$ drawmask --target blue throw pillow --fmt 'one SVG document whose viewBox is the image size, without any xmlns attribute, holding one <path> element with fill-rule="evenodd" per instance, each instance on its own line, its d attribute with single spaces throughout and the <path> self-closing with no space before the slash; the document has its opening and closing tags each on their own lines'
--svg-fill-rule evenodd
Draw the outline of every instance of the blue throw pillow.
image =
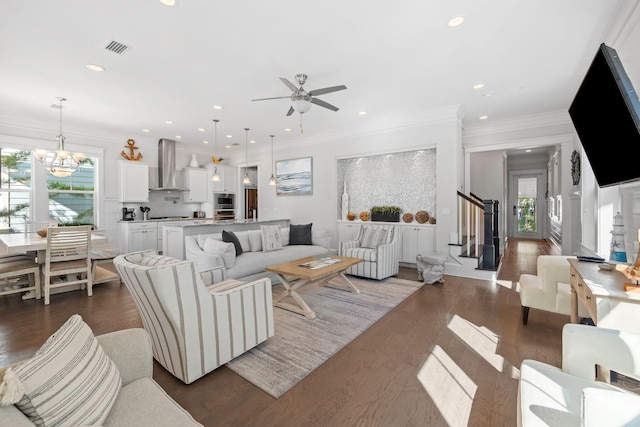
<svg viewBox="0 0 640 427">
<path fill-rule="evenodd" d="M 312 245 L 312 223 L 301 225 L 290 225 L 289 241 L 289 245 Z"/>
<path fill-rule="evenodd" d="M 223 230 L 222 233 L 222 238 L 223 242 L 233 243 L 235 248 L 236 256 L 240 256 L 243 252 L 241 244 L 235 233 L 228 231 Z"/>
</svg>

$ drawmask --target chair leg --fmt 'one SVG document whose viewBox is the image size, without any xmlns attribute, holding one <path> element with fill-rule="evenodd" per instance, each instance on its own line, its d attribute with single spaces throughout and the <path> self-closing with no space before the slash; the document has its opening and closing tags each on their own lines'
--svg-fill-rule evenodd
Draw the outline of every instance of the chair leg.
<svg viewBox="0 0 640 427">
<path fill-rule="evenodd" d="M 522 321 L 523 325 L 527 325 L 528 320 L 529 308 L 529 307 L 522 306 Z"/>
</svg>

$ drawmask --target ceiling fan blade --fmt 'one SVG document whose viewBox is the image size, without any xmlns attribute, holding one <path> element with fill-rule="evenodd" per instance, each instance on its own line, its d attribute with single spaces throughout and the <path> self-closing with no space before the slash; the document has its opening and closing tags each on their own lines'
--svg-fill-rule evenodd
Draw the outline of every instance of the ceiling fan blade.
<svg viewBox="0 0 640 427">
<path fill-rule="evenodd" d="M 296 86 L 286 78 L 280 78 L 280 79 L 288 88 L 294 92 L 298 90 L 298 87 Z"/>
<path fill-rule="evenodd" d="M 252 101 L 270 100 L 277 99 L 289 99 L 292 97 L 288 96 L 284 96 L 282 97 L 274 97 L 266 98 L 256 99 L 252 99 Z"/>
<path fill-rule="evenodd" d="M 287 116 L 293 115 L 291 114 L 295 111 L 293 107 L 293 106 L 291 106 L 286 115 Z"/>
<path fill-rule="evenodd" d="M 337 111 L 340 109 L 324 101 L 320 100 L 316 98 L 312 98 L 311 101 L 311 103 L 315 104 L 322 107 L 329 109 L 333 111 Z"/>
<path fill-rule="evenodd" d="M 333 92 L 347 89 L 345 85 L 341 85 L 339 86 L 329 87 L 318 89 L 313 90 L 309 92 L 309 95 L 314 96 L 320 95 Z"/>
</svg>

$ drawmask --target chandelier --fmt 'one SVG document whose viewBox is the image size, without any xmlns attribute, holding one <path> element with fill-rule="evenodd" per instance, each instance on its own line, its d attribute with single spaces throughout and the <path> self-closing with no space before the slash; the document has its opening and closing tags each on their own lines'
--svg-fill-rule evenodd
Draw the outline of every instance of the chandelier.
<svg viewBox="0 0 640 427">
<path fill-rule="evenodd" d="M 65 143 L 67 138 L 63 135 L 62 124 L 62 102 L 67 100 L 59 96 L 60 124 L 60 129 L 56 139 L 58 145 L 56 150 L 52 152 L 42 149 L 38 149 L 34 150 L 34 155 L 45 168 L 48 172 L 57 177 L 67 177 L 77 172 L 80 168 L 81 162 L 87 157 L 82 153 L 72 153 L 66 149 Z"/>
</svg>

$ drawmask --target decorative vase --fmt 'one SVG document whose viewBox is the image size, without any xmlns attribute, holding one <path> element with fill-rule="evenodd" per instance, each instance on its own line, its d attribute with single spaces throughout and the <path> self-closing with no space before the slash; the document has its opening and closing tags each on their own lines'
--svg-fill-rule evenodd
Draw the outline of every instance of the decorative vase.
<svg viewBox="0 0 640 427">
<path fill-rule="evenodd" d="M 196 154 L 192 154 L 192 156 L 188 166 L 190 167 L 197 168 L 199 167 L 199 165 L 196 158 Z"/>
<path fill-rule="evenodd" d="M 346 219 L 348 215 L 349 211 L 348 206 L 349 197 L 347 193 L 346 182 L 345 180 L 344 184 L 341 203 L 341 217 L 342 219 Z"/>
</svg>

